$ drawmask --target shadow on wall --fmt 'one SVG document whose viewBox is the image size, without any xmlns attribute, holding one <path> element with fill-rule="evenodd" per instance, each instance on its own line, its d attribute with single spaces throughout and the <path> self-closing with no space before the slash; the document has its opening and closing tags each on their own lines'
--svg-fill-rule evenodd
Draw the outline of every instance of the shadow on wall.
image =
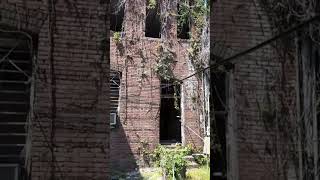
<svg viewBox="0 0 320 180">
<path fill-rule="evenodd" d="M 124 130 L 122 124 L 118 122 L 115 126 L 111 126 L 110 141 L 110 160 L 111 164 L 110 165 L 113 179 L 117 179 L 117 177 L 122 177 L 127 173 L 132 172 L 134 176 L 137 177 L 141 177 L 139 173 L 133 173 L 136 170 L 138 170 L 138 165 L 134 156 L 133 152 L 132 152 L 127 138 Z"/>
</svg>

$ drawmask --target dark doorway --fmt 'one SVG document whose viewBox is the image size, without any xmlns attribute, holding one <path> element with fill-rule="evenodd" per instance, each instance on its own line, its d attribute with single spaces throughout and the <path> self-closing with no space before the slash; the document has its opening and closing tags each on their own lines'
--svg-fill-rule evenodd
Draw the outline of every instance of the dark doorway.
<svg viewBox="0 0 320 180">
<path fill-rule="evenodd" d="M 212 153 L 214 158 L 215 163 L 213 165 L 212 171 L 212 175 L 213 179 L 222 180 L 227 180 L 227 159 L 226 152 L 227 154 L 226 143 L 226 125 L 228 113 L 226 108 L 227 104 L 227 76 L 226 72 L 219 71 L 217 72 L 211 72 L 211 103 L 212 101 L 211 107 L 212 117 L 214 120 L 212 124 L 212 131 L 215 137 L 213 142 L 213 146 L 211 146 Z"/>
<path fill-rule="evenodd" d="M 160 117 L 160 143 L 162 144 L 181 143 L 181 132 L 180 111 L 180 99 L 179 95 L 180 90 L 180 86 L 176 85 L 174 85 L 170 82 L 166 81 L 162 81 L 161 86 L 161 96 Z"/>
</svg>

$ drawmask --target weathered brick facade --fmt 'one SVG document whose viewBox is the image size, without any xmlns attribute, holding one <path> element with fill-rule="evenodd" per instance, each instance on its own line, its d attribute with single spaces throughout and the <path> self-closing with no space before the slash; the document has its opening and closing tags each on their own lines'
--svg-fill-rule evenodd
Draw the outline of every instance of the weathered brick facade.
<svg viewBox="0 0 320 180">
<path fill-rule="evenodd" d="M 293 162 L 289 162 L 285 165 L 280 163 L 286 162 L 280 155 L 276 157 L 268 151 L 273 148 L 271 139 L 275 135 L 270 131 L 266 130 L 259 107 L 263 107 L 266 103 L 266 96 L 271 94 L 271 102 L 280 97 L 276 94 L 272 94 L 275 90 L 280 89 L 283 83 L 285 90 L 282 95 L 284 104 L 288 104 L 291 108 L 287 113 L 294 113 L 295 109 L 295 78 L 296 78 L 294 62 L 286 61 L 281 62 L 277 52 L 270 45 L 264 47 L 233 60 L 234 68 L 228 72 L 228 92 L 229 96 L 228 101 L 229 112 L 226 126 L 227 130 L 226 138 L 227 148 L 227 171 L 228 179 L 253 180 L 259 179 L 264 180 L 275 179 L 276 169 L 280 167 L 285 171 L 289 169 L 287 165 Z M 211 54 L 222 58 L 226 58 L 252 47 L 272 37 L 273 35 L 270 23 L 259 1 L 226 0 L 228 1 L 218 0 L 212 2 L 211 19 L 211 30 L 210 34 L 211 38 Z M 278 140 L 279 144 L 283 144 L 281 134 Z M 279 152 L 287 147 L 284 145 L 279 147 Z M 212 60 L 217 60 L 213 56 Z M 291 127 L 288 122 L 287 127 Z M 215 157 L 212 157 L 214 163 Z"/>
<path fill-rule="evenodd" d="M 34 37 L 36 54 L 33 60 L 34 68 L 32 85 L 34 93 L 31 99 L 31 125 L 28 132 L 29 136 L 28 141 L 31 146 L 26 146 L 27 153 L 26 158 L 28 175 L 34 180 L 61 179 L 81 179 L 85 180 L 92 179 L 108 179 L 110 173 L 109 164 L 109 129 L 108 90 L 109 68 L 109 36 L 107 16 L 108 3 L 100 0 L 58 1 L 54 5 L 51 15 L 48 11 L 47 1 L 2 0 L 0 4 L 0 28 L 12 31 L 19 31 L 28 33 Z"/>
<path fill-rule="evenodd" d="M 67 1 L 59 1 L 55 6 L 55 31 L 50 35 L 48 17 L 47 4 L 38 1 L 2 0 L 0 6 L 0 27 L 10 30 L 27 32 L 33 36 L 37 42 L 33 85 L 34 93 L 32 107 L 32 124 L 29 134 L 33 135 L 27 140 L 31 145 L 27 152 L 27 171 L 34 180 L 49 179 L 53 176 L 63 179 L 107 179 L 112 170 L 128 170 L 142 164 L 143 155 L 141 149 L 144 143 L 152 150 L 159 143 L 160 105 L 160 79 L 154 72 L 157 56 L 156 48 L 161 44 L 163 39 L 145 37 L 146 3 L 142 0 L 127 0 L 125 6 L 124 33 L 120 43 L 127 49 L 124 53 L 115 40 L 110 37 L 110 69 L 122 72 L 118 124 L 110 129 L 108 104 L 109 60 L 109 42 L 108 21 L 105 20 L 108 4 L 98 0 L 90 1 L 79 0 L 75 2 Z M 278 77 L 280 73 L 286 76 L 285 103 L 294 104 L 295 69 L 293 62 L 280 63 L 274 50 L 269 45 L 234 61 L 235 67 L 228 74 L 229 79 L 228 104 L 230 111 L 227 125 L 228 179 L 252 180 L 257 179 L 273 179 L 275 158 L 267 152 L 267 141 L 271 135 L 266 131 L 261 119 L 257 103 L 263 104 L 265 95 L 271 88 L 279 88 L 279 83 L 285 80 Z M 224 58 L 253 46 L 262 41 L 272 37 L 271 28 L 263 10 L 257 2 L 234 0 L 222 1 L 216 0 L 211 11 L 211 29 L 212 54 Z M 182 143 L 201 147 L 203 141 L 195 134 L 203 135 L 199 113 L 193 103 L 194 91 L 201 90 L 201 86 L 194 77 L 181 86 L 181 99 Z M 171 42 L 177 61 L 174 70 L 175 77 L 180 79 L 194 72 L 188 57 L 189 40 L 176 39 L 177 26 L 175 18 L 170 16 L 170 22 L 167 26 L 168 36 L 164 41 Z M 177 11 L 173 2 L 171 11 Z M 52 34 L 55 43 L 49 41 Z"/>
<path fill-rule="evenodd" d="M 160 104 L 161 100 L 160 95 L 160 79 L 154 70 L 158 56 L 157 49 L 164 42 L 170 42 L 173 51 L 176 55 L 174 70 L 174 75 L 177 79 L 181 79 L 193 73 L 192 66 L 188 57 L 189 40 L 181 39 L 177 39 L 177 29 L 176 18 L 172 15 L 176 10 L 176 1 L 169 1 L 172 14 L 168 17 L 170 20 L 165 29 L 167 32 L 167 39 L 165 39 L 163 33 L 161 38 L 155 38 L 145 37 L 146 1 L 142 0 L 127 0 L 125 6 L 125 12 L 123 36 L 119 44 L 111 37 L 111 46 L 110 50 L 111 56 L 111 70 L 119 71 L 122 73 L 120 99 L 120 110 L 118 124 L 111 131 L 111 151 L 110 155 L 112 164 L 112 169 L 125 171 L 126 170 L 135 168 L 136 166 L 143 165 L 141 149 L 143 144 L 147 144 L 149 150 L 151 150 L 160 143 Z M 181 85 L 181 120 L 186 126 L 182 125 L 182 144 L 191 144 L 198 148 L 202 148 L 202 141 L 197 135 L 203 136 L 199 113 L 194 106 L 192 99 L 192 93 L 197 92 L 198 82 L 196 78 L 192 78 Z M 120 43 L 125 47 L 125 52 L 121 52 L 122 49 Z"/>
</svg>

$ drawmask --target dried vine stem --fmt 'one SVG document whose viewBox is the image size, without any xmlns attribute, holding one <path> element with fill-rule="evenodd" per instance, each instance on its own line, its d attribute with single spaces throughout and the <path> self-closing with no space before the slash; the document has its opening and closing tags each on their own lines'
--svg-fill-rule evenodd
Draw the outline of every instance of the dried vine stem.
<svg viewBox="0 0 320 180">
<path fill-rule="evenodd" d="M 48 0 L 48 21 L 49 28 L 48 26 L 49 32 L 48 30 L 49 48 L 48 59 L 50 63 L 50 75 L 51 81 L 50 85 L 51 97 L 50 95 L 51 103 L 51 118 L 50 116 L 51 122 L 51 129 L 50 140 L 51 144 L 50 148 L 51 154 L 51 165 L 50 178 L 51 180 L 55 180 L 56 178 L 55 168 L 54 163 L 55 156 L 54 151 L 55 146 L 54 142 L 56 127 L 55 129 L 56 123 L 55 125 L 56 117 L 56 79 L 55 75 L 54 54 L 54 43 L 55 43 L 54 39 L 54 35 L 56 27 L 56 12 L 55 5 L 56 1 L 54 0 Z"/>
<path fill-rule="evenodd" d="M 271 24 L 276 32 L 282 32 L 288 27 L 292 26 L 294 24 L 298 24 L 303 22 L 314 17 L 319 14 L 320 6 L 320 2 L 317 0 L 257 0 L 261 6 L 265 11 L 268 17 Z M 303 30 L 304 36 L 308 36 L 316 43 L 320 44 L 320 22 L 314 22 Z"/>
</svg>

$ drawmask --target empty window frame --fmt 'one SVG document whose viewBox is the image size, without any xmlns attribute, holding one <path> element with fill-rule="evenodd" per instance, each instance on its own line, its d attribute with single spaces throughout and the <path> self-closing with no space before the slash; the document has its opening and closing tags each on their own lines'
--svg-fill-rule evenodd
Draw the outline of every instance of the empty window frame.
<svg viewBox="0 0 320 180">
<path fill-rule="evenodd" d="M 120 84 L 121 72 L 111 70 L 110 77 L 110 82 L 109 80 L 110 86 L 110 124 L 113 128 L 115 126 L 117 122 L 118 112 L 119 102 Z"/>
<path fill-rule="evenodd" d="M 177 21 L 177 37 L 181 39 L 189 39 L 190 37 L 190 17 L 187 12 L 189 8 L 189 0 L 182 0 L 184 1 L 179 1 L 177 5 L 178 14 Z"/>
<path fill-rule="evenodd" d="M 212 131 L 215 132 L 214 136 L 216 136 L 214 144 L 212 151 L 215 163 L 213 165 L 212 173 L 213 179 L 222 180 L 226 180 L 227 174 L 226 169 L 227 171 L 226 140 L 226 126 L 228 114 L 227 111 L 227 93 L 226 72 L 211 72 L 211 100 L 213 107 L 211 107 L 211 111 L 214 117 L 212 117 L 214 120 L 212 126 Z"/>
<path fill-rule="evenodd" d="M 31 43 L 29 39 L 17 33 L 4 33 L 0 32 L 0 168 L 0 175 L 1 179 L 5 176 L 11 179 L 17 178 L 17 173 L 21 173 L 23 169 L 25 156 L 23 148 L 25 148 L 27 131 L 26 129 L 29 116 L 30 104 L 30 88 L 31 90 L 30 79 L 32 74 Z M 7 173 L 2 174 L 5 169 L 8 169 Z"/>
<path fill-rule="evenodd" d="M 121 32 L 122 30 L 123 23 L 124 17 L 124 11 L 125 7 L 123 6 L 126 4 L 122 3 L 121 5 L 121 1 L 117 0 L 111 0 L 111 11 L 110 26 L 110 30 L 116 32 Z"/>
<path fill-rule="evenodd" d="M 181 143 L 181 134 L 180 103 L 180 86 L 178 85 L 174 85 L 172 82 L 163 80 L 161 82 L 161 94 L 160 115 L 160 143 L 163 144 Z"/>
<path fill-rule="evenodd" d="M 145 30 L 145 35 L 146 37 L 159 38 L 161 37 L 161 26 L 160 13 L 161 13 L 160 9 L 160 5 L 158 0 L 156 0 L 156 4 L 151 6 L 149 0 L 146 0 L 146 11 Z"/>
</svg>

